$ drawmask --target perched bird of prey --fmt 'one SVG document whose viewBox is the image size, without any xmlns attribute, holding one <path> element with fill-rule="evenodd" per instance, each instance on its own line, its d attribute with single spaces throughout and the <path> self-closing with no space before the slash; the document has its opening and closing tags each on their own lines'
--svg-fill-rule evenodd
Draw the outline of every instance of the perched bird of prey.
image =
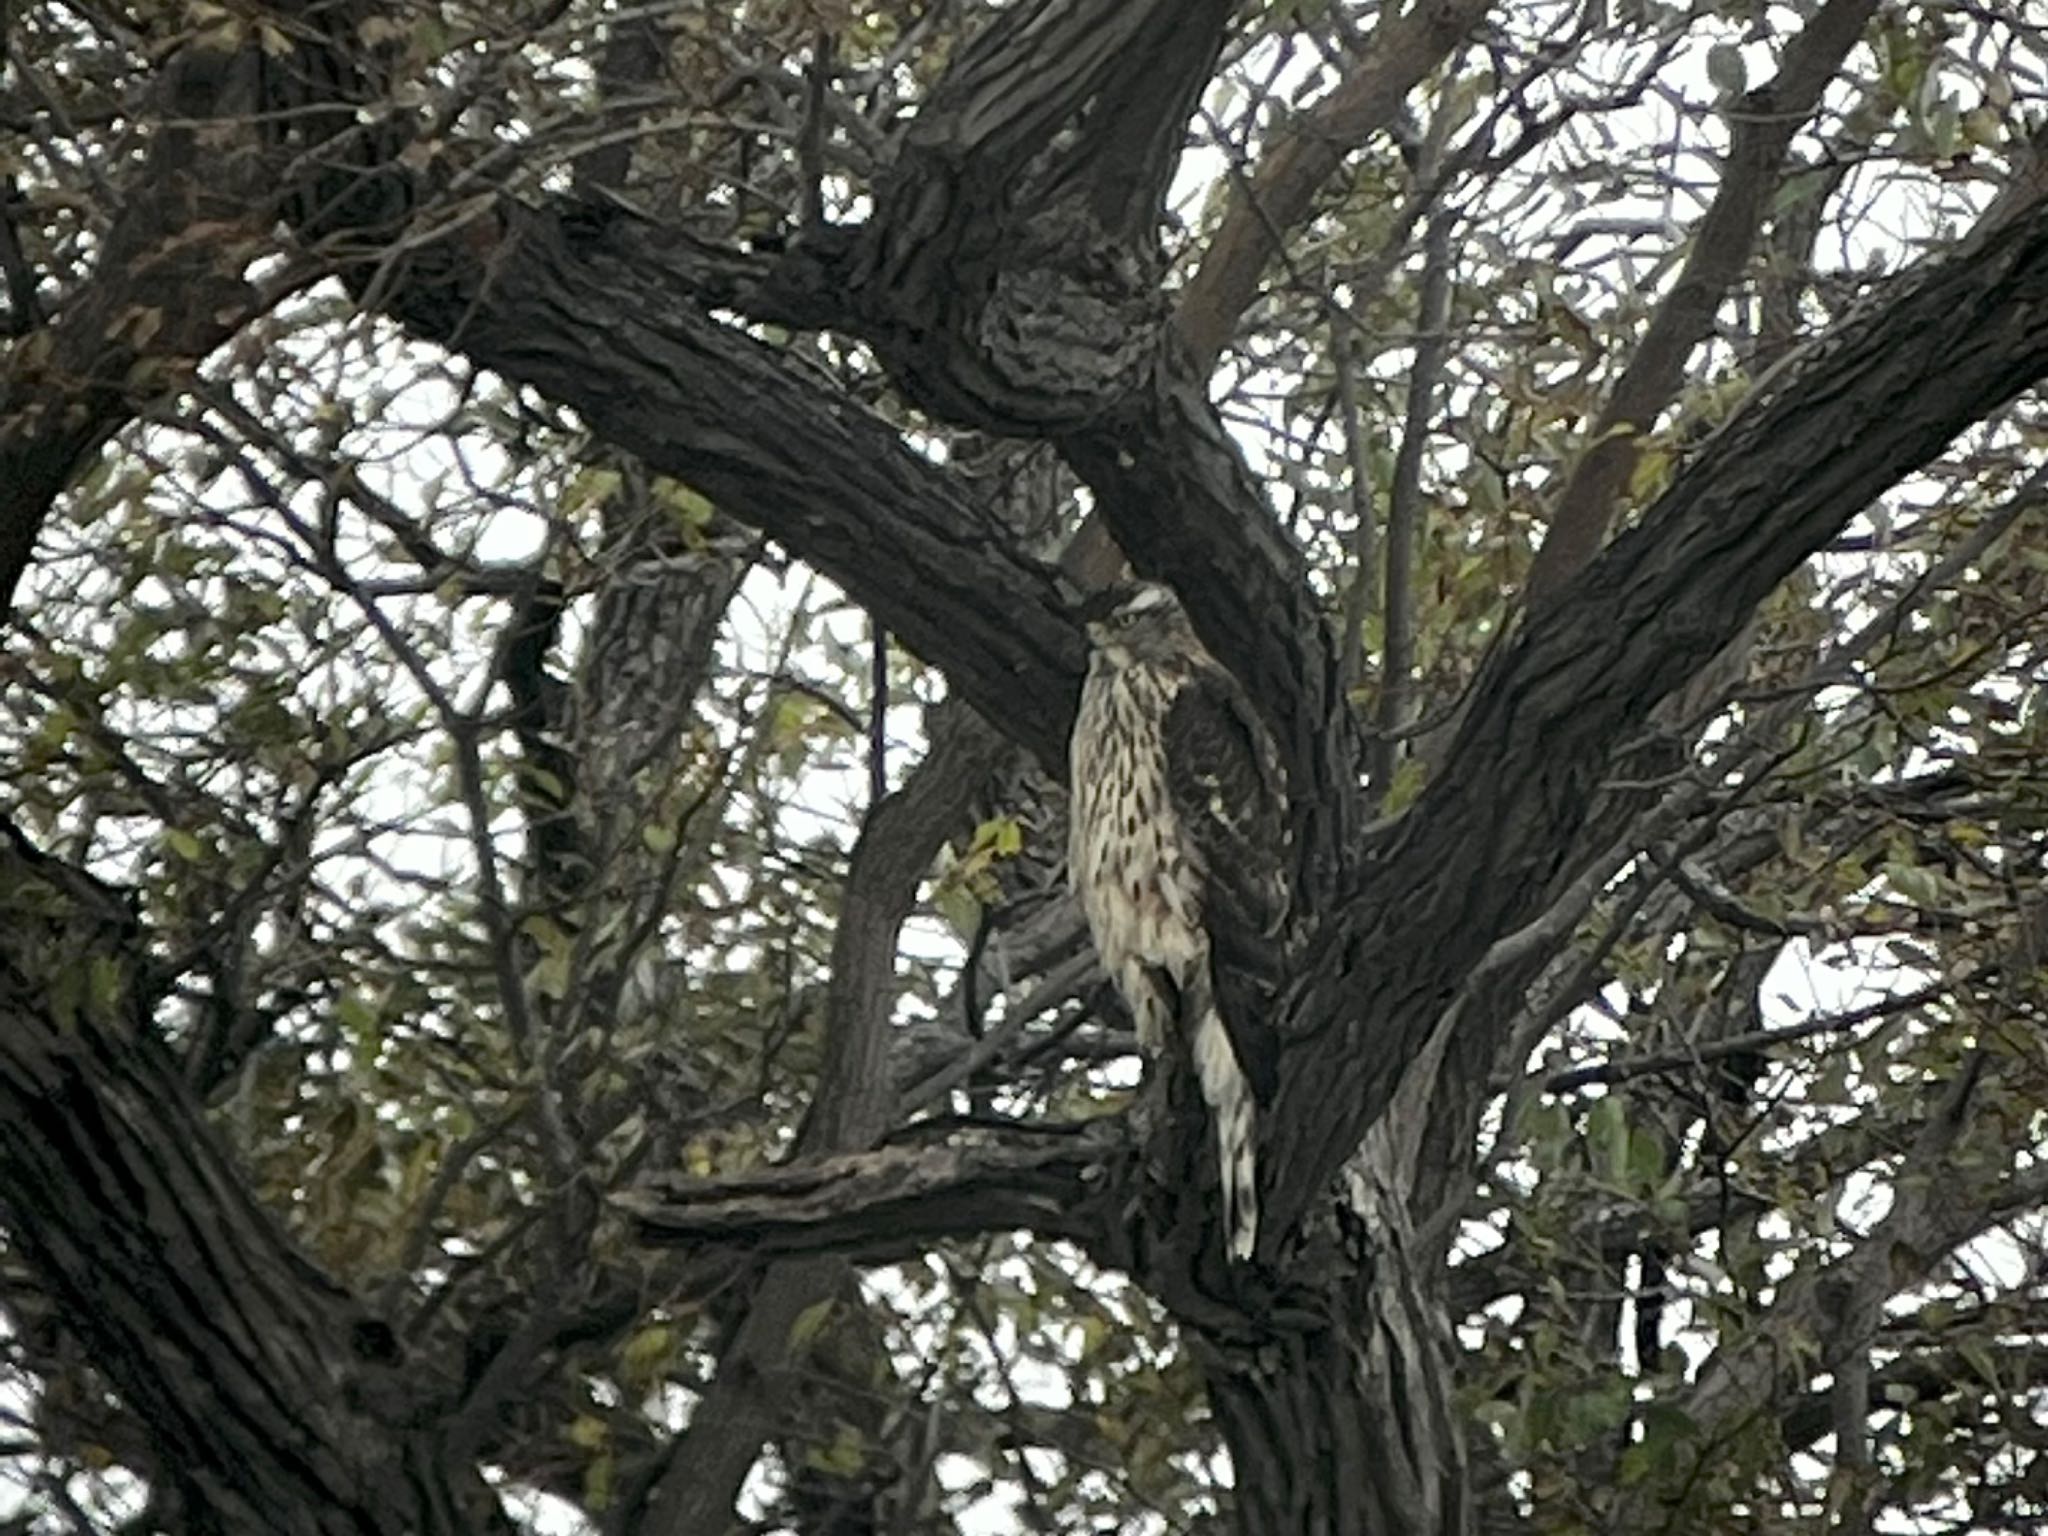
<svg viewBox="0 0 2048 1536">
<path fill-rule="evenodd" d="M 1088 626 L 1095 646 L 1071 743 L 1070 875 L 1103 964 L 1133 1013 L 1148 1064 L 1171 1050 L 1189 1058 L 1218 1139 L 1227 1249 L 1236 1260 L 1251 1257 L 1257 1238 L 1256 1112 L 1271 1095 L 1276 1052 L 1267 1016 L 1278 979 L 1287 896 L 1280 769 L 1271 741 L 1238 684 L 1202 647 L 1172 591 L 1146 582 L 1106 595 L 1107 615 Z"/>
</svg>

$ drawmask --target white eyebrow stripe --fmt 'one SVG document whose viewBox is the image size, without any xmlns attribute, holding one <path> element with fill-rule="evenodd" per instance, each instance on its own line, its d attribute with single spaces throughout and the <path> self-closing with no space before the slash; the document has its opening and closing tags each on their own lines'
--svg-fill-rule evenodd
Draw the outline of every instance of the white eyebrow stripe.
<svg viewBox="0 0 2048 1536">
<path fill-rule="evenodd" d="M 1140 587 L 1136 593 L 1123 604 L 1123 611 L 1127 613 L 1142 613 L 1158 608 L 1172 601 L 1172 594 L 1163 586 L 1148 583 Z"/>
</svg>

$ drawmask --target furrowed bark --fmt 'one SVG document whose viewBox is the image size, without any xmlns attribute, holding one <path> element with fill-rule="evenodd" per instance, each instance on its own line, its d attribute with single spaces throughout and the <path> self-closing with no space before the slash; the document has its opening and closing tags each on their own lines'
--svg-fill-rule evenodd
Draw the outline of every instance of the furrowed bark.
<svg viewBox="0 0 2048 1536">
<path fill-rule="evenodd" d="M 1007 1230 L 1029 1230 L 1111 1251 L 1128 1264 L 1128 1249 L 1113 1240 L 1103 1205 L 1130 1159 L 1130 1144 L 1111 1127 L 1080 1133 L 981 1137 L 943 1148 L 897 1148 L 818 1159 L 728 1179 L 657 1181 L 649 1193 L 622 1197 L 617 1203 L 639 1223 L 645 1241 L 660 1245 L 712 1242 L 739 1245 L 761 1255 L 839 1253 L 880 1262 L 921 1252 L 936 1240 Z"/>
<path fill-rule="evenodd" d="M 1041 435 L 1088 422 L 1143 383 L 1165 319 L 1159 286 L 1158 213 L 1190 113 L 1215 64 L 1232 7 L 1226 0 L 1047 0 L 1006 12 L 964 50 L 932 93 L 877 194 L 877 216 L 862 230 L 847 272 L 860 324 L 912 400 L 944 418 L 1013 435 Z"/>
<path fill-rule="evenodd" d="M 0 1194 L 11 1241 L 127 1407 L 148 1425 L 155 1498 L 200 1529 L 257 1536 L 458 1536 L 509 1530 L 475 1468 L 448 1463 L 388 1329 L 294 1250 L 224 1155 L 174 1064 L 150 1033 L 144 940 L 121 898 L 70 867 L 37 855 L 6 828 L 0 851 L 0 1161 Z"/>
<path fill-rule="evenodd" d="M 1050 762 L 1060 761 L 1084 665 L 1084 642 L 1057 595 L 1054 572 L 1015 551 L 1000 522 L 966 499 L 952 478 L 906 447 L 895 430 L 787 365 L 773 350 L 721 324 L 698 308 L 678 271 L 622 258 L 607 217 L 558 216 L 506 204 L 499 231 L 475 233 L 479 249 L 428 251 L 391 285 L 385 302 L 416 331 L 574 407 L 598 431 L 654 468 L 688 482 L 729 515 L 771 534 L 849 590 L 913 651 L 927 659 L 946 654 L 953 683 L 987 719 Z"/>
</svg>

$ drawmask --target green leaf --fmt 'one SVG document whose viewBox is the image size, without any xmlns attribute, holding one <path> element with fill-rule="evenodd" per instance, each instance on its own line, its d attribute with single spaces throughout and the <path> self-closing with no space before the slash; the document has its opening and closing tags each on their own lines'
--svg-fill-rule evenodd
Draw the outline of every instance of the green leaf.
<svg viewBox="0 0 2048 1536">
<path fill-rule="evenodd" d="M 520 928 L 542 951 L 541 959 L 530 970 L 528 981 L 544 997 L 559 1000 L 566 995 L 570 984 L 573 943 L 569 936 L 551 919 L 543 914 L 531 914 L 521 922 Z"/>
<path fill-rule="evenodd" d="M 828 1297 L 810 1305 L 798 1314 L 791 1327 L 788 1342 L 792 1353 L 801 1353 L 816 1339 L 831 1320 L 835 1306 L 835 1299 Z"/>
<path fill-rule="evenodd" d="M 619 1360 L 620 1373 L 627 1382 L 642 1389 L 650 1387 L 660 1380 L 674 1359 L 677 1341 L 676 1330 L 665 1323 L 658 1323 L 633 1333 L 621 1350 Z"/>
<path fill-rule="evenodd" d="M 121 964 L 110 955 L 94 955 L 89 966 L 88 1000 L 92 1017 L 103 1022 L 111 1022 L 116 1018 L 123 989 L 124 972 Z"/>
<path fill-rule="evenodd" d="M 1570 1138 L 1572 1131 L 1570 1114 L 1563 1104 L 1555 1100 L 1544 1100 L 1528 1104 L 1520 1113 L 1518 1134 L 1538 1162 L 1547 1167 L 1555 1164 L 1557 1152 Z"/>
<path fill-rule="evenodd" d="M 1588 1112 L 1586 1133 L 1591 1165 L 1597 1175 L 1609 1183 L 1618 1186 L 1624 1183 L 1629 1166 L 1630 1140 L 1625 1108 L 1619 1097 L 1611 1094 L 1597 1101 Z"/>
<path fill-rule="evenodd" d="M 1108 1321 L 1098 1314 L 1088 1312 L 1078 1320 L 1080 1336 L 1079 1358 L 1084 1362 L 1096 1355 L 1111 1335 Z"/>
<path fill-rule="evenodd" d="M 1976 1374 L 1982 1383 L 1994 1388 L 2001 1386 L 1999 1373 L 1995 1360 L 1982 1340 L 1968 1340 L 1956 1345 L 1958 1355 Z"/>
<path fill-rule="evenodd" d="M 613 1487 L 616 1459 L 612 1454 L 606 1452 L 592 1457 L 584 1469 L 582 1503 L 594 1513 L 608 1509 Z"/>
<path fill-rule="evenodd" d="M 1746 64 L 1739 46 L 1731 43 L 1718 43 L 1709 49 L 1706 62 L 1706 72 L 1709 80 L 1725 98 L 1738 97 L 1746 91 L 1747 81 Z"/>
<path fill-rule="evenodd" d="M 360 1038 L 372 1032 L 380 1021 L 381 1010 L 374 1001 L 360 992 L 352 990 L 342 994 L 336 1004 L 336 1016 L 339 1023 L 354 1036 Z"/>
<path fill-rule="evenodd" d="M 703 531 L 714 519 L 716 510 L 713 502 L 686 484 L 666 476 L 655 481 L 655 494 L 672 512 L 680 529 L 701 541 Z"/>
<path fill-rule="evenodd" d="M 570 947 L 570 939 L 560 926 L 546 914 L 534 913 L 523 919 L 519 926 L 521 931 L 548 953 L 565 953 Z"/>
<path fill-rule="evenodd" d="M 1929 871 L 1919 866 L 1901 861 L 1890 861 L 1885 866 L 1886 880 L 1906 899 L 1921 907 L 1941 906 L 1941 891 L 1936 877 Z"/>
<path fill-rule="evenodd" d="M 589 466 L 578 472 L 570 482 L 562 497 L 562 510 L 572 513 L 603 505 L 619 488 L 623 477 L 619 470 L 598 466 Z"/>
<path fill-rule="evenodd" d="M 1662 1186 L 1665 1176 L 1665 1150 L 1660 1137 L 1650 1134 L 1639 1136 L 1629 1135 L 1627 1146 L 1627 1172 L 1630 1189 L 1652 1195 Z"/>
<path fill-rule="evenodd" d="M 970 938 L 979 930 L 983 906 L 962 881 L 942 881 L 933 891 L 933 903 L 941 916 L 955 932 L 964 938 Z"/>
<path fill-rule="evenodd" d="M 813 1468 L 842 1477 L 850 1477 L 861 1471 L 866 1459 L 866 1448 L 863 1436 L 858 1428 L 842 1420 L 838 1422 L 833 1439 L 828 1444 L 813 1446 L 806 1453 L 804 1461 Z"/>
</svg>

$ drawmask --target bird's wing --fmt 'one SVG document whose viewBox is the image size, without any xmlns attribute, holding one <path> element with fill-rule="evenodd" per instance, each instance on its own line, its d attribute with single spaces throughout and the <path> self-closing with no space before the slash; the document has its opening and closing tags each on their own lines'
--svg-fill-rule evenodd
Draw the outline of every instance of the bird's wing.
<svg viewBox="0 0 2048 1536">
<path fill-rule="evenodd" d="M 1277 755 L 1239 686 L 1218 666 L 1196 666 L 1173 698 L 1163 728 L 1168 792 L 1202 882 L 1204 924 L 1209 937 L 1216 1000 L 1242 1066 L 1261 1099 L 1269 1095 L 1277 1053 L 1267 1016 L 1281 979 L 1287 895 L 1284 853 L 1284 809 Z"/>
</svg>

